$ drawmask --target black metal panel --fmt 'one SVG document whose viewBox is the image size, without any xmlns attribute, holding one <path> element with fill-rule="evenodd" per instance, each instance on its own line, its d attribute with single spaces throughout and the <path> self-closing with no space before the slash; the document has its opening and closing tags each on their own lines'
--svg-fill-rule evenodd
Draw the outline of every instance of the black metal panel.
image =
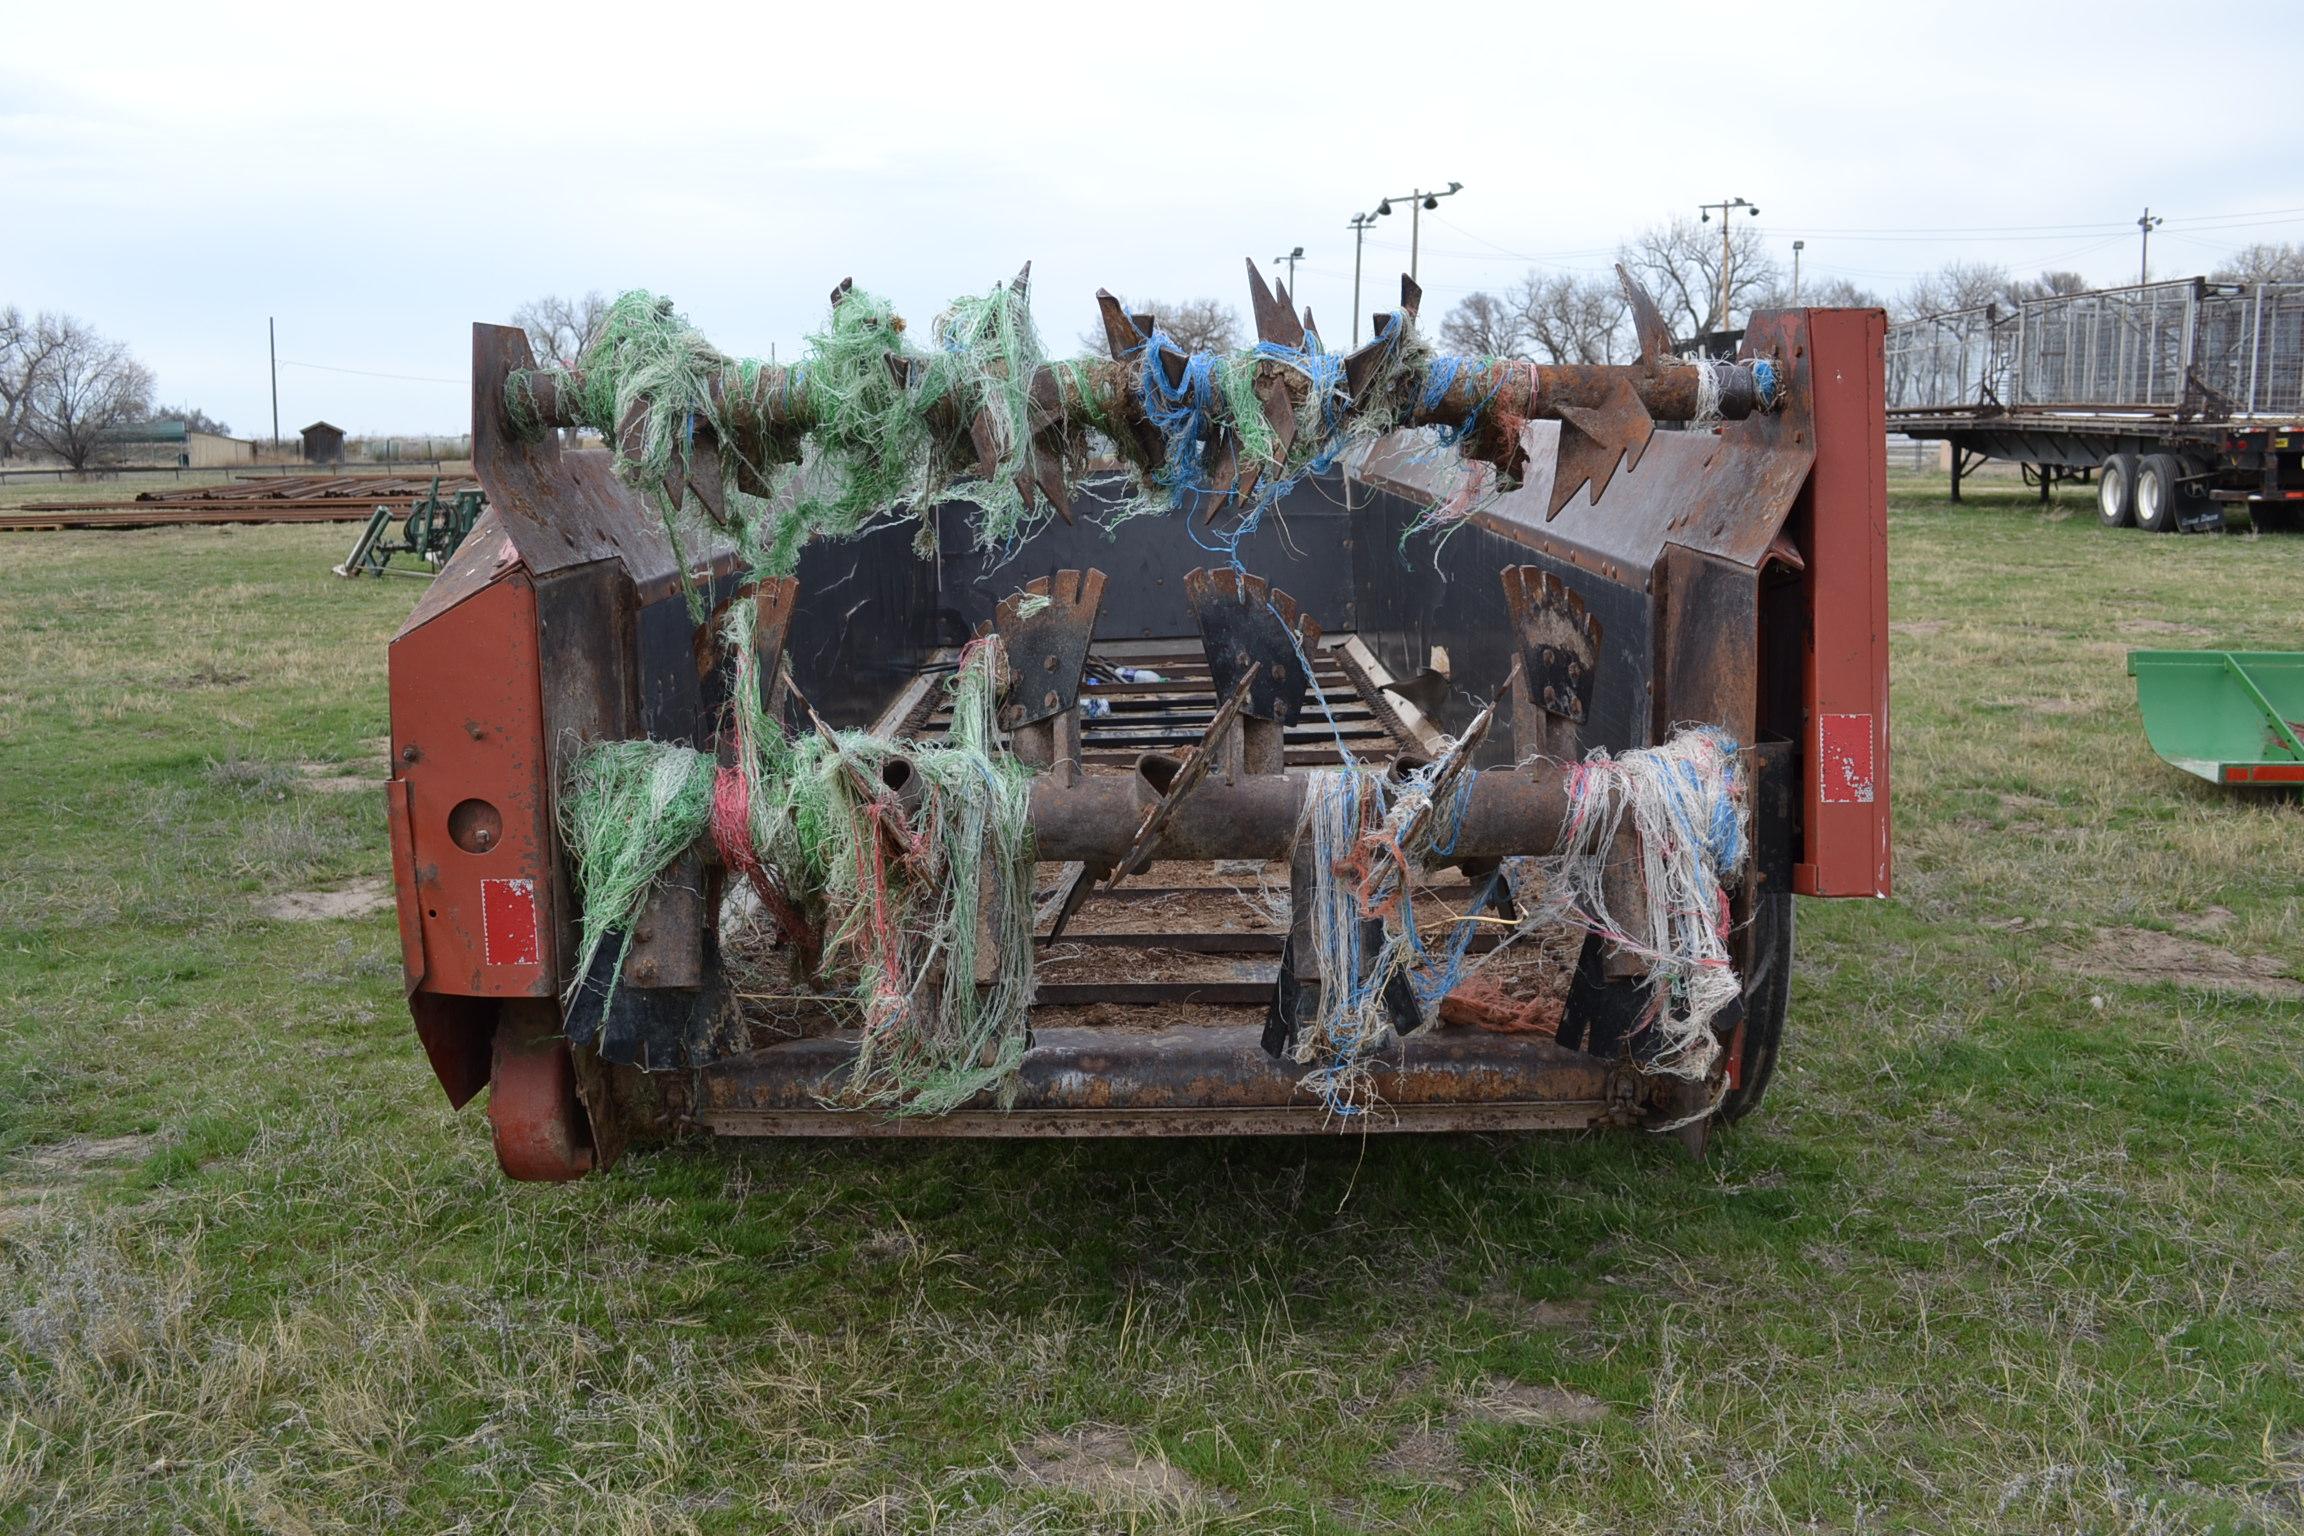
<svg viewBox="0 0 2304 1536">
<path fill-rule="evenodd" d="M 1651 745 L 1649 691 L 1655 648 L 1652 636 L 1653 607 L 1646 592 L 1619 585 L 1471 523 L 1440 539 L 1417 534 L 1403 546 L 1401 536 L 1421 512 L 1417 504 L 1389 490 L 1355 487 L 1353 522 L 1360 635 L 1394 676 L 1413 677 L 1425 669 L 1434 645 L 1447 648 L 1455 690 L 1436 712 L 1437 724 L 1452 733 L 1464 729 L 1478 708 L 1503 692 L 1512 660 L 1512 630 L 1499 572 L 1510 565 L 1536 565 L 1558 576 L 1600 621 L 1601 641 L 1585 743 L 1613 747 Z M 1482 752 L 1483 766 L 1510 757 L 1510 744 L 1500 733 Z"/>
<path fill-rule="evenodd" d="M 907 519 L 886 524 L 848 540 L 818 540 L 805 547 L 798 568 L 798 594 L 786 648 L 787 663 L 802 691 L 829 723 L 845 728 L 869 725 L 938 647 L 963 644 L 972 629 L 938 597 L 935 563 L 913 553 L 917 525 Z"/>
<path fill-rule="evenodd" d="M 1073 525 L 1054 520 L 1012 553 L 987 553 L 973 549 L 966 505 L 948 504 L 939 510 L 944 605 L 967 628 L 989 619 L 997 602 L 1030 581 L 1066 568 L 1103 570 L 1109 579 L 1094 636 L 1098 642 L 1197 636 L 1198 630 L 1181 582 L 1187 570 L 1226 563 L 1221 542 L 1211 529 L 1177 511 L 1113 520 L 1124 496 L 1124 482 L 1113 478 L 1089 482 L 1075 498 Z M 1354 572 L 1339 477 L 1303 481 L 1239 546 L 1244 567 L 1287 593 L 1327 632 L 1355 628 Z"/>
</svg>

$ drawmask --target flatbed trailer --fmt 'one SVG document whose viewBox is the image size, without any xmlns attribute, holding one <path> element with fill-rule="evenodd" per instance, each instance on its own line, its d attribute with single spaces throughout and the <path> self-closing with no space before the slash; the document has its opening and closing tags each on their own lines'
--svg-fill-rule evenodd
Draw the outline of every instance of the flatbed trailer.
<svg viewBox="0 0 2304 1536">
<path fill-rule="evenodd" d="M 2290 531 L 2304 522 L 2304 283 L 2219 284 L 2196 278 L 1991 305 L 1891 325 L 1886 348 L 1889 430 L 1949 444 L 1952 499 L 1974 464 L 1993 459 L 2018 463 L 2045 501 L 2058 482 L 2093 483 L 2103 524 L 2155 531 L 2214 531 L 2240 506 L 2258 529 Z"/>
</svg>

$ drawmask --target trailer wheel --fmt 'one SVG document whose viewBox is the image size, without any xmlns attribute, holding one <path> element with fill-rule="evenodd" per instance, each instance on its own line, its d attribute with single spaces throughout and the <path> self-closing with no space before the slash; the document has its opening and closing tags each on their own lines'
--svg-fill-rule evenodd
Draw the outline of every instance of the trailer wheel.
<svg viewBox="0 0 2304 1536">
<path fill-rule="evenodd" d="M 1794 937 L 1794 898 L 1788 890 L 1763 893 L 1755 903 L 1752 919 L 1753 969 L 1744 986 L 1745 1013 L 1738 1067 L 1738 1086 L 1725 1094 L 1715 1116 L 1725 1123 L 1741 1119 L 1759 1105 L 1775 1069 L 1788 1008 Z"/>
<path fill-rule="evenodd" d="M 2134 521 L 2136 508 L 2137 455 L 2122 452 L 2109 455 L 2100 466 L 2098 481 L 2099 518 L 2102 525 L 2111 528 L 2130 526 Z"/>
<path fill-rule="evenodd" d="M 2134 510 L 2136 527 L 2147 532 L 2170 532 L 2178 526 L 2185 495 L 2182 480 L 2182 466 L 2175 456 L 2164 453 L 2151 453 L 2138 460 L 2135 477 Z"/>
<path fill-rule="evenodd" d="M 513 1180 L 551 1182 L 573 1180 L 592 1170 L 594 1157 L 588 1122 L 579 1098 L 570 1048 L 551 1009 L 507 1008 L 495 1032 L 488 1113 L 495 1151 L 502 1171 Z"/>
</svg>

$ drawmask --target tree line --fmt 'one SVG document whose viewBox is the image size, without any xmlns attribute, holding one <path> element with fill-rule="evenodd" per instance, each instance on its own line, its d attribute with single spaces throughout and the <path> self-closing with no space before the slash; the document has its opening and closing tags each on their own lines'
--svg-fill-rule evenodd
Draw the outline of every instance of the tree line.
<svg viewBox="0 0 2304 1536">
<path fill-rule="evenodd" d="M 1528 356 L 1559 364 L 1611 363 L 1629 360 L 1638 352 L 1621 289 L 1613 275 L 1532 271 L 1500 293 L 1473 292 L 1451 308 L 1441 323 L 1441 340 L 1454 351 L 1475 355 Z M 1656 301 L 1676 336 L 1686 339 L 1729 328 L 1732 316 L 1794 306 L 1790 278 L 1750 226 L 1736 227 L 1731 236 L 1730 291 L 1725 315 L 1720 307 L 1720 240 L 1715 232 L 1682 218 L 1644 232 L 1618 250 L 1618 260 Z M 1899 320 L 2084 291 L 2096 286 L 2074 271 L 2050 270 L 2028 278 L 1990 262 L 1956 260 L 1920 277 L 1886 299 L 1844 279 L 1803 275 L 1796 302 L 1810 307 L 1880 307 Z M 2304 281 L 2304 246 L 2284 243 L 2250 245 L 2208 274 L 2214 282 Z"/>
<path fill-rule="evenodd" d="M 80 471 L 120 458 L 127 429 L 155 421 L 183 421 L 190 431 L 229 435 L 229 426 L 193 406 L 155 407 L 155 376 L 122 342 L 106 337 L 76 317 L 52 312 L 27 313 L 16 305 L 0 306 L 0 463 L 30 454 L 50 457 Z"/>
</svg>

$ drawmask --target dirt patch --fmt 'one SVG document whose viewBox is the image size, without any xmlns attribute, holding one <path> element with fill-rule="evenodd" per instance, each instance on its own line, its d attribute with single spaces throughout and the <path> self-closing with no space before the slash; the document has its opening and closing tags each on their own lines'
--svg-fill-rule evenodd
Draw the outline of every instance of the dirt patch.
<svg viewBox="0 0 2304 1536">
<path fill-rule="evenodd" d="M 375 876 L 330 889 L 282 893 L 259 900 L 256 904 L 257 915 L 276 921 L 324 921 L 364 917 L 392 906 L 393 894 L 389 881 Z"/>
<path fill-rule="evenodd" d="M 1588 1299 L 1569 1298 L 1540 1300 L 1523 1304 L 1518 1311 L 1519 1320 L 1530 1328 L 1583 1331 L 1594 1326 L 1597 1310 L 1596 1303 Z"/>
<path fill-rule="evenodd" d="M 2093 712 L 2097 706 L 2069 698 L 2034 698 L 2008 701 L 2006 706 L 2034 715 L 2057 716 L 2070 716 Z"/>
<path fill-rule="evenodd" d="M 2284 1000 L 2304 1000 L 2304 984 L 2286 974 L 2282 962 L 2270 957 L 2238 954 L 2191 937 L 2129 927 L 2100 930 L 2089 948 L 2065 962 L 2066 970 L 2136 984 L 2176 984 Z"/>
<path fill-rule="evenodd" d="M 1403 1481 L 1460 1490 L 1467 1485 L 1469 1468 L 1451 1435 L 1435 1430 L 1415 1430 L 1405 1435 L 1392 1447 L 1375 1458 L 1372 1465 L 1381 1475 Z"/>
<path fill-rule="evenodd" d="M 2182 933 L 2199 936 L 2216 935 L 2229 927 L 2235 915 L 2229 909 L 2220 905 L 2213 905 L 2194 913 L 2180 914 L 2170 918 L 2171 925 Z"/>
<path fill-rule="evenodd" d="M 384 780 L 382 774 L 340 774 L 333 772 L 332 765 L 309 762 L 298 763 L 299 788 L 320 793 L 371 793 L 381 790 Z"/>
<path fill-rule="evenodd" d="M 1137 1508 L 1180 1506 L 1217 1500 L 1194 1480 L 1155 1453 L 1141 1453 L 1127 1432 L 1112 1426 L 1082 1425 L 1060 1435 L 1042 1436 L 1017 1453 L 1020 1473 L 1031 1481 L 1106 1502 Z"/>
<path fill-rule="evenodd" d="M 27 1149 L 15 1155 L 0 1173 L 0 1230 L 38 1214 L 53 1199 L 68 1196 L 102 1168 L 120 1169 L 141 1162 L 157 1144 L 154 1136 L 134 1134 L 110 1137 L 76 1137 Z"/>
<path fill-rule="evenodd" d="M 2214 632 L 2201 626 L 2150 618 L 2139 618 L 2121 622 L 2117 627 L 2123 634 L 2137 634 L 2179 635 L 2193 637 L 2209 637 Z"/>
<path fill-rule="evenodd" d="M 1556 1385 L 1519 1384 L 1491 1380 L 1483 1382 L 1477 1392 L 1464 1399 L 1464 1418 L 1494 1424 L 1578 1425 L 1595 1423 L 1609 1415 L 1609 1405 L 1600 1399 Z"/>
<path fill-rule="evenodd" d="M 1894 621 L 1889 626 L 1892 635 L 1913 638 L 1934 636 L 1944 631 L 1948 626 L 1946 620 L 1925 620 Z"/>
</svg>

